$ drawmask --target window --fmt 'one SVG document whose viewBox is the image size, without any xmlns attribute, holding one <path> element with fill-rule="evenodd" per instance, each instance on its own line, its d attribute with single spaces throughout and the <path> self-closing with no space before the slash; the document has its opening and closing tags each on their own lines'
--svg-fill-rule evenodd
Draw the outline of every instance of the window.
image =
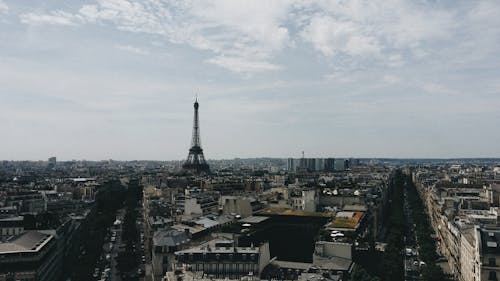
<svg viewBox="0 0 500 281">
<path fill-rule="evenodd" d="M 496 272 L 495 271 L 491 271 L 489 272 L 489 276 L 488 280 L 497 280 Z"/>
<path fill-rule="evenodd" d="M 491 266 L 496 266 L 496 260 L 493 256 L 493 258 L 489 258 L 488 261 L 488 265 Z"/>
</svg>

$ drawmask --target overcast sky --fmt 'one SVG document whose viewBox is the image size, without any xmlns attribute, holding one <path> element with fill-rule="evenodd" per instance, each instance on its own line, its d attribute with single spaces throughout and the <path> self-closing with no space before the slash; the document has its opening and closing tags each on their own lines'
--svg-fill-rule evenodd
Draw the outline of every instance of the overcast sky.
<svg viewBox="0 0 500 281">
<path fill-rule="evenodd" d="M 299 157 L 304 150 L 307 157 L 500 157 L 500 1 L 400 1 L 396 0 L 302 1 L 191 1 L 133 0 L 64 1 L 0 0 L 0 159 L 47 159 L 50 155 L 62 159 L 136 159 L 169 160 L 186 158 L 190 143 L 194 96 L 198 94 L 200 104 L 201 136 L 206 158 L 213 159 L 241 157 Z"/>
</svg>

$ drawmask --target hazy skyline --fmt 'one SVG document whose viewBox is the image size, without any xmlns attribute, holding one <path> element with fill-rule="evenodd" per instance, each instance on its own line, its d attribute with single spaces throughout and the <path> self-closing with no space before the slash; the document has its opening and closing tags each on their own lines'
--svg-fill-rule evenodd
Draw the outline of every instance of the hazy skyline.
<svg viewBox="0 0 500 281">
<path fill-rule="evenodd" d="M 35 160 L 56 156 L 60 159 L 179 160 L 187 156 L 191 138 L 194 98 L 197 93 L 200 104 L 201 139 L 206 159 L 258 157 L 300 157 L 302 150 L 308 157 L 397 157 L 401 158 L 500 157 L 500 1 L 401 1 L 391 0 L 369 1 L 172 1 L 150 0 L 45 1 L 0 0 L 0 159 Z"/>
</svg>

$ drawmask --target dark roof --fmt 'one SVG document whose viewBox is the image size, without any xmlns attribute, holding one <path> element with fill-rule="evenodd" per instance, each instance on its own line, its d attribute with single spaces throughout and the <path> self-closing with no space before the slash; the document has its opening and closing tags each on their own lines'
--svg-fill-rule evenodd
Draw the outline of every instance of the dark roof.
<svg viewBox="0 0 500 281">
<path fill-rule="evenodd" d="M 173 229 L 169 229 L 171 230 L 161 230 L 155 231 L 154 235 L 153 236 L 153 244 L 156 246 L 167 246 L 171 247 L 180 245 L 189 241 L 189 235 L 185 232 L 178 231 Z"/>
</svg>

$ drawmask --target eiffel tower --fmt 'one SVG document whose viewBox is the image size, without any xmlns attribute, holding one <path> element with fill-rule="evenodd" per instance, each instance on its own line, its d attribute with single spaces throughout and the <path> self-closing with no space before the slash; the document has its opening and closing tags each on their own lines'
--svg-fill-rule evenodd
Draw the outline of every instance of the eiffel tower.
<svg viewBox="0 0 500 281">
<path fill-rule="evenodd" d="M 203 154 L 203 150 L 201 147 L 200 133 L 199 124 L 199 117 L 198 112 L 199 104 L 196 97 L 194 105 L 194 112 L 193 129 L 191 145 L 187 159 L 183 165 L 183 169 L 191 172 L 200 174 L 201 173 L 210 173 L 209 166 L 206 162 Z"/>
</svg>

